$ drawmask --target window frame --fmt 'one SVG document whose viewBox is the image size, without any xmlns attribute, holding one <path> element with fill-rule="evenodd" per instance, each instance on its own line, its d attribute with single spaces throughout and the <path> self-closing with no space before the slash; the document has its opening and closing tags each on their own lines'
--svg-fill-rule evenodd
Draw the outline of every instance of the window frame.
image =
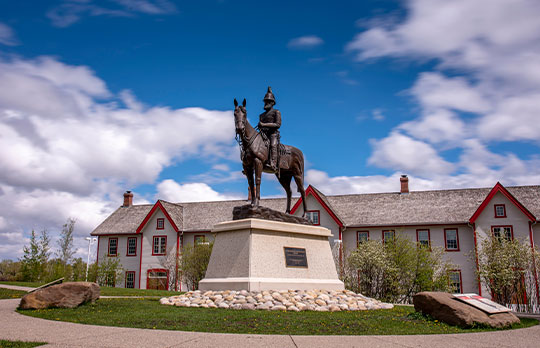
<svg viewBox="0 0 540 348">
<path fill-rule="evenodd" d="M 129 287 L 130 288 L 135 288 L 135 280 L 136 276 L 135 271 L 126 271 L 125 280 L 125 288 L 128 288 L 128 279 L 129 274 L 133 274 L 133 287 Z"/>
<path fill-rule="evenodd" d="M 157 218 L 156 221 L 156 230 L 164 230 L 165 223 L 164 222 L 164 218 Z"/>
<path fill-rule="evenodd" d="M 360 241 L 359 234 L 361 233 L 365 233 L 367 234 L 367 238 L 366 241 L 367 241 L 371 240 L 369 238 L 369 230 L 358 230 L 360 231 L 356 231 L 357 245 L 357 247 L 360 246 L 361 242 Z"/>
<path fill-rule="evenodd" d="M 137 256 L 137 237 L 128 237 L 127 240 L 126 257 L 132 257 Z M 129 252 L 130 248 L 129 242 L 131 241 L 129 240 L 135 240 L 135 249 L 134 253 L 130 254 Z"/>
<path fill-rule="evenodd" d="M 169 288 L 169 279 L 170 273 L 169 275 L 169 270 L 161 268 L 151 268 L 153 269 L 148 269 L 146 275 L 147 273 L 146 280 L 147 284 L 146 285 L 146 289 L 148 289 L 149 281 L 151 278 L 164 279 L 165 279 L 165 277 L 150 277 L 150 273 L 155 272 L 162 272 L 166 273 L 166 289 L 167 291 Z"/>
<path fill-rule="evenodd" d="M 118 237 L 109 237 L 108 242 L 108 249 L 107 256 L 110 257 L 117 257 L 118 255 L 118 246 L 119 248 L 118 241 Z M 116 252 L 115 254 L 111 254 L 111 241 L 114 240 L 116 241 Z"/>
<path fill-rule="evenodd" d="M 496 228 L 509 228 L 510 230 L 510 235 L 511 239 L 508 241 L 512 241 L 514 240 L 513 225 L 492 225 L 491 227 L 491 231 L 494 237 L 495 236 L 496 238 L 494 230 Z M 505 240 L 506 239 L 506 235 L 504 235 Z M 504 233 L 504 230 L 503 231 Z"/>
<path fill-rule="evenodd" d="M 383 244 L 387 243 L 385 241 L 385 232 L 392 232 L 393 240 L 395 240 L 395 230 L 382 230 L 382 240 Z"/>
<path fill-rule="evenodd" d="M 194 247 L 196 245 L 198 245 L 206 243 L 206 235 L 194 235 L 193 243 Z M 197 239 L 198 237 L 202 237 L 203 241 L 201 243 L 197 243 Z"/>
<path fill-rule="evenodd" d="M 311 222 L 312 220 L 313 225 L 316 226 L 320 226 L 320 210 L 308 210 L 307 209 L 306 214 L 309 213 L 316 213 L 317 215 L 317 223 L 314 223 L 313 220 L 310 219 Z"/>
<path fill-rule="evenodd" d="M 457 228 L 445 228 L 444 231 L 444 237 L 445 247 L 445 251 L 450 252 L 458 252 L 460 251 L 459 234 L 459 229 Z M 448 246 L 447 231 L 449 231 L 450 230 L 455 230 L 456 232 L 456 241 L 457 247 L 454 249 L 449 249 Z"/>
<path fill-rule="evenodd" d="M 507 218 L 506 209 L 505 204 L 495 204 L 494 207 L 494 217 L 497 218 Z M 497 209 L 498 207 L 502 207 L 503 211 L 503 215 L 499 216 L 498 214 L 497 216 Z"/>
<path fill-rule="evenodd" d="M 161 256 L 166 255 L 167 249 L 167 236 L 165 235 L 155 235 L 153 236 L 152 251 L 152 256 Z M 155 244 L 156 238 L 160 238 L 159 239 L 161 242 L 161 238 L 165 238 L 165 239 L 164 248 L 163 246 L 164 252 L 162 253 L 155 253 L 155 248 L 156 242 Z M 161 244 L 159 241 L 159 245 L 161 248 Z"/>
<path fill-rule="evenodd" d="M 431 249 L 431 242 L 430 229 L 416 229 L 416 239 L 418 244 L 423 246 L 425 246 L 421 244 L 419 238 L 419 232 L 422 231 L 427 231 L 428 237 L 427 243 L 428 241 L 427 247 L 430 251 Z"/>
<path fill-rule="evenodd" d="M 456 272 L 459 276 L 459 292 L 452 292 L 454 293 L 458 293 L 463 294 L 463 286 L 461 270 L 459 269 L 458 269 L 449 270 L 448 276 L 449 284 L 449 285 L 453 284 L 451 281 L 450 274 L 456 274 Z"/>
</svg>

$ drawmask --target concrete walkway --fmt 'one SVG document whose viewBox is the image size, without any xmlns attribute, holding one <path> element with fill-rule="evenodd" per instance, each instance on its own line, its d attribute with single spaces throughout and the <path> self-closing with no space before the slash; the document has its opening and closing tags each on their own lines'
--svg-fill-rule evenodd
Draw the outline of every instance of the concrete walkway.
<svg viewBox="0 0 540 348">
<path fill-rule="evenodd" d="M 293 348 L 330 347 L 334 348 L 347 347 L 509 347 L 540 347 L 540 326 L 516 330 L 479 333 L 439 335 L 391 336 L 307 336 L 222 334 L 124 328 L 86 325 L 41 319 L 25 316 L 15 312 L 19 299 L 0 300 L 0 339 L 49 342 L 45 347 L 149 347 L 153 348 L 164 347 L 289 347 Z"/>
</svg>

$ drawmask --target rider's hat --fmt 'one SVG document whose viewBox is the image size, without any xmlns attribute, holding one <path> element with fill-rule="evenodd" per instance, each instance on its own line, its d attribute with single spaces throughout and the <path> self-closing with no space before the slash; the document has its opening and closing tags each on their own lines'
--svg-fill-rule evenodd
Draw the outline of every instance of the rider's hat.
<svg viewBox="0 0 540 348">
<path fill-rule="evenodd" d="M 272 90 L 270 86 L 269 85 L 268 90 L 265 96 L 264 97 L 263 101 L 265 101 L 269 100 L 274 102 L 275 103 L 274 93 L 273 95 Z"/>
</svg>

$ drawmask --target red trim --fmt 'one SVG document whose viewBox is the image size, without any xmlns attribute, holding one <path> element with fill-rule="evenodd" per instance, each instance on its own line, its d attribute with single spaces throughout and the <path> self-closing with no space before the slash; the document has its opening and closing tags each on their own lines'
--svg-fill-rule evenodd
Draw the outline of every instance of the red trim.
<svg viewBox="0 0 540 348">
<path fill-rule="evenodd" d="M 166 286 L 166 290 L 169 290 L 169 271 L 165 269 L 156 268 L 154 269 L 148 269 L 147 272 L 147 280 L 146 289 L 148 289 L 148 284 L 149 278 L 148 274 L 151 272 L 166 272 L 167 276 Z"/>
<path fill-rule="evenodd" d="M 310 194 L 314 196 L 319 203 L 327 212 L 338 225 L 341 229 L 344 225 L 337 217 L 334 213 L 324 202 L 317 193 L 312 187 L 313 186 L 309 185 L 305 192 L 306 199 Z M 295 204 L 291 210 L 290 215 L 294 214 L 300 206 L 302 202 L 302 198 L 300 198 Z"/>
<path fill-rule="evenodd" d="M 164 228 L 164 218 L 157 218 L 156 221 L 156 230 L 163 230 Z M 161 223 L 161 228 L 160 225 L 160 221 Z"/>
<path fill-rule="evenodd" d="M 118 256 L 118 251 L 119 247 L 118 243 L 118 239 L 117 237 L 115 238 L 109 238 L 108 241 L 108 257 L 114 257 Z M 116 240 L 116 252 L 115 254 L 111 254 L 110 252 L 110 248 L 111 240 Z"/>
<path fill-rule="evenodd" d="M 152 256 L 161 256 L 166 255 L 167 243 L 167 236 L 165 235 L 156 235 L 152 236 Z M 163 253 L 155 253 L 155 242 L 156 238 L 162 238 L 164 237 L 165 239 L 165 252 Z"/>
<path fill-rule="evenodd" d="M 212 231 L 210 230 L 185 230 L 187 231 L 182 231 L 182 234 L 193 233 L 209 233 Z"/>
<path fill-rule="evenodd" d="M 320 225 L 320 216 L 321 218 L 320 210 L 307 210 L 306 213 L 310 213 L 315 212 L 317 213 L 317 217 L 319 217 L 317 219 L 318 223 L 313 223 L 313 225 L 318 226 Z"/>
<path fill-rule="evenodd" d="M 532 252 L 533 258 L 533 268 L 534 272 L 536 289 L 537 301 L 540 302 L 540 294 L 538 277 L 536 267 L 536 263 L 534 257 L 534 252 L 535 248 L 533 236 L 533 227 L 532 229 L 533 223 L 529 221 L 529 234 L 531 247 L 533 250 L 533 254 Z"/>
<path fill-rule="evenodd" d="M 417 243 L 419 243 L 419 231 L 427 231 L 428 233 L 428 246 L 431 251 L 431 244 L 430 229 L 416 229 L 416 235 Z"/>
<path fill-rule="evenodd" d="M 134 236 L 138 234 L 136 233 L 110 233 L 106 234 L 92 235 L 93 236 L 98 236 L 102 237 L 111 236 Z"/>
<path fill-rule="evenodd" d="M 525 214 L 530 221 L 537 221 L 533 214 L 526 209 L 500 182 L 497 183 L 492 189 L 485 199 L 475 212 L 470 219 L 470 223 L 474 223 L 495 195 L 495 194 L 499 192 L 507 198 L 517 207 Z"/>
<path fill-rule="evenodd" d="M 505 204 L 495 204 L 494 207 L 494 217 L 497 218 L 505 218 L 507 217 L 506 212 Z M 503 208 L 503 214 L 502 216 L 498 216 L 497 213 L 497 207 L 501 207 L 502 206 Z"/>
<path fill-rule="evenodd" d="M 475 257 L 476 267 L 477 271 L 479 271 L 478 249 L 477 246 L 477 236 L 475 224 L 474 223 L 472 224 L 474 240 L 475 253 Z M 478 286 L 478 290 L 479 296 L 482 296 L 482 290 L 480 277 L 477 275 Z"/>
<path fill-rule="evenodd" d="M 128 275 L 129 273 L 133 273 L 133 289 L 135 286 L 135 280 L 136 274 L 135 276 L 135 271 L 126 271 L 125 282 L 125 288 L 127 288 L 127 281 Z"/>
<path fill-rule="evenodd" d="M 347 228 L 364 229 L 370 229 L 389 228 L 412 227 L 416 226 L 420 227 L 427 226 L 425 227 L 432 226 L 467 226 L 469 222 L 464 222 L 462 223 L 441 223 L 415 224 L 417 223 L 407 224 L 385 225 L 347 225 Z"/>
<path fill-rule="evenodd" d="M 395 230 L 382 230 L 382 241 L 384 245 L 385 241 L 385 237 L 384 236 L 385 232 L 391 232 L 393 233 L 393 237 L 395 240 Z"/>
<path fill-rule="evenodd" d="M 513 227 L 512 225 L 492 225 L 491 227 L 491 231 L 494 236 L 494 232 L 493 229 L 496 228 L 504 228 L 509 227 L 511 231 L 511 240 L 514 240 Z M 504 237 L 506 236 L 501 236 Z"/>
<path fill-rule="evenodd" d="M 142 275 L 141 270 L 142 272 L 142 262 L 143 246 L 143 242 L 144 238 L 141 234 L 141 242 L 140 253 L 139 270 L 139 289 L 141 289 L 141 281 Z"/>
<path fill-rule="evenodd" d="M 459 232 L 458 228 L 445 228 L 444 231 L 445 250 L 445 251 L 450 252 L 459 252 L 460 250 L 459 236 Z M 447 230 L 454 230 L 456 231 L 456 235 L 457 249 L 448 249 L 447 243 L 447 239 L 446 234 Z"/>
<path fill-rule="evenodd" d="M 126 257 L 132 257 L 136 256 L 137 252 L 137 237 L 128 237 L 127 240 Z M 135 239 L 135 253 L 133 254 L 129 254 L 129 240 L 131 239 Z"/>
<path fill-rule="evenodd" d="M 175 291 L 178 291 L 178 281 L 179 283 L 178 274 L 178 263 L 179 253 L 180 237 L 180 233 L 178 233 L 177 236 L 176 254 L 175 265 L 175 280 L 176 278 L 175 285 Z"/>
<path fill-rule="evenodd" d="M 202 237 L 203 239 L 203 243 L 206 242 L 206 236 L 204 235 L 194 235 L 193 241 L 193 245 L 194 245 L 198 244 L 196 243 L 197 237 Z"/>
<path fill-rule="evenodd" d="M 98 265 L 99 253 L 100 238 L 98 235 L 98 241 L 96 255 L 96 266 Z"/>
<path fill-rule="evenodd" d="M 361 231 L 356 231 L 357 247 L 360 245 L 359 242 L 360 238 L 359 240 L 359 233 L 367 233 L 367 240 L 369 240 L 369 230 L 365 230 Z"/>
<path fill-rule="evenodd" d="M 458 273 L 459 275 L 460 289 L 460 293 L 463 293 L 463 286 L 461 270 L 459 269 L 455 269 L 453 270 L 449 270 L 449 273 Z"/>
<path fill-rule="evenodd" d="M 159 208 L 163 213 L 176 232 L 180 232 L 179 228 L 176 225 L 162 204 L 161 201 L 158 200 L 155 204 L 151 210 L 147 215 L 143 221 L 139 226 L 136 231 L 136 233 L 141 233 L 141 232 L 144 227 L 148 222 L 157 209 Z"/>
</svg>

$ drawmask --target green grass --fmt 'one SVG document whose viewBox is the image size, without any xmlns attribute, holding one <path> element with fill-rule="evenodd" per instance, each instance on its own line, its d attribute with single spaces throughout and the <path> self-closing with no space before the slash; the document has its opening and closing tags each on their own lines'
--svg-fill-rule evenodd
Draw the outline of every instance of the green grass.
<svg viewBox="0 0 540 348">
<path fill-rule="evenodd" d="M 24 291 L 14 290 L 2 288 L 0 288 L 0 299 L 7 299 L 20 298 L 26 294 L 28 292 Z"/>
<path fill-rule="evenodd" d="M 37 282 L 31 282 L 13 281 L 0 281 L 0 284 L 12 285 L 17 286 L 30 287 L 35 288 L 43 285 L 47 283 Z"/>
<path fill-rule="evenodd" d="M 46 342 L 30 342 L 16 341 L 0 340 L 0 348 L 27 348 L 34 347 L 46 344 Z"/>
<path fill-rule="evenodd" d="M 414 308 L 409 306 L 398 306 L 390 310 L 343 312 L 314 312 L 308 311 L 298 312 L 208 309 L 200 308 L 188 308 L 160 305 L 157 299 L 102 299 L 93 304 L 89 304 L 73 309 L 19 310 L 21 314 L 47 319 L 97 325 L 205 332 L 263 334 L 326 335 L 394 335 L 417 334 L 439 334 L 490 331 L 484 328 L 462 329 L 414 314 Z M 535 320 L 522 319 L 521 323 L 512 328 L 530 327 L 539 323 Z"/>
<path fill-rule="evenodd" d="M 101 296 L 146 296 L 167 297 L 180 294 L 180 292 L 161 290 L 132 289 L 120 288 L 105 287 L 101 287 Z"/>
</svg>

